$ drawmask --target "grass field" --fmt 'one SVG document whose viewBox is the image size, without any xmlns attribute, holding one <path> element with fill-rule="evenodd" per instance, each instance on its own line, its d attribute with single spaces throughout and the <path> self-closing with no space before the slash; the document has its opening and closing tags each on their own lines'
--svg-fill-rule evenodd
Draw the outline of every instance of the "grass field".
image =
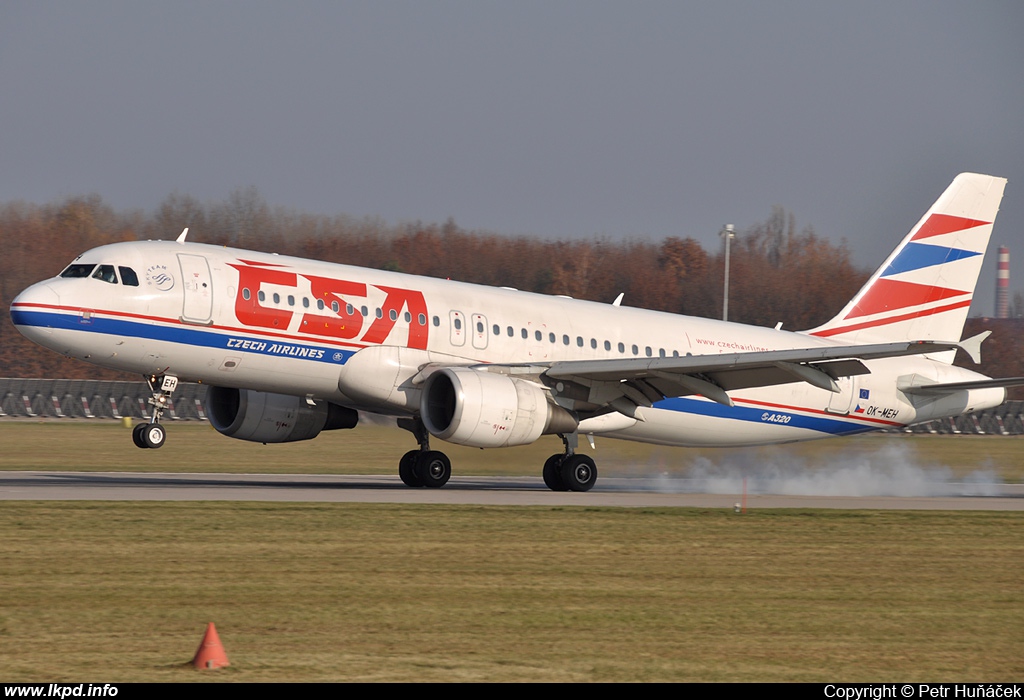
<svg viewBox="0 0 1024 700">
<path fill-rule="evenodd" d="M 1024 548 L 1021 515 L 1008 513 L 762 511 L 746 515 L 693 509 L 522 508 L 338 504 L 80 503 L 6 502 L 0 510 L 0 559 L 4 564 L 0 627 L 0 677 L 7 681 L 197 681 L 485 680 L 490 681 L 1018 681 L 1024 671 L 1024 608 L 1021 601 Z M 208 621 L 215 621 L 232 663 L 230 669 L 202 673 L 187 666 Z"/>
<path fill-rule="evenodd" d="M 280 445 L 260 445 L 219 436 L 206 422 L 168 423 L 168 443 L 160 450 L 139 450 L 131 443 L 130 432 L 113 421 L 61 421 L 46 422 L 0 421 L 0 470 L 138 471 L 276 473 L 396 474 L 398 459 L 416 444 L 410 433 L 395 428 L 373 426 L 324 433 L 314 440 Z M 720 449 L 690 449 L 662 447 L 598 438 L 595 456 L 602 475 L 657 473 L 684 474 L 695 466 L 732 471 L 754 470 L 765 465 L 782 466 L 797 464 L 808 471 L 835 467 L 837 462 L 858 467 L 863 464 L 884 467 L 895 459 L 925 470 L 943 468 L 955 479 L 980 470 L 1009 483 L 1024 483 L 1024 436 L 924 436 L 873 434 L 762 448 Z M 493 475 L 538 475 L 545 458 L 562 449 L 559 438 L 547 435 L 533 445 L 501 450 L 481 450 L 436 442 L 451 457 L 454 474 Z M 590 450 L 584 440 L 582 450 Z"/>
<path fill-rule="evenodd" d="M 764 510 L 741 515 L 724 510 L 235 503 L 0 502 L 0 679 L 7 681 L 600 681 L 1018 681 L 1024 671 L 1024 513 Z M 160 450 L 137 450 L 127 431 L 109 422 L 0 422 L 0 469 L 359 473 L 394 473 L 397 458 L 413 445 L 410 435 L 392 428 L 359 428 L 292 445 L 264 446 L 230 440 L 199 424 L 170 424 L 168 445 Z M 894 455 L 927 468 L 943 464 L 954 476 L 985 468 L 1007 482 L 1022 481 L 1020 438 L 882 436 L 740 451 L 679 450 L 599 440 L 597 457 L 605 474 L 634 469 L 683 471 L 704 460 L 803 464 L 809 471 L 836 460 L 883 462 Z M 537 474 L 540 462 L 560 444 L 546 437 L 542 444 L 497 452 L 448 447 L 457 474 Z M 216 672 L 197 672 L 187 665 L 209 621 L 215 621 L 233 666 Z"/>
</svg>

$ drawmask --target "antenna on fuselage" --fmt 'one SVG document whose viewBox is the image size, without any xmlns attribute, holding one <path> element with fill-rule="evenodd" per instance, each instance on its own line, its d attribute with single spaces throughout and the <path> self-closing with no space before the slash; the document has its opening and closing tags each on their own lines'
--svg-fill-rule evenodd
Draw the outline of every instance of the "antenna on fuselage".
<svg viewBox="0 0 1024 700">
<path fill-rule="evenodd" d="M 624 296 L 624 292 L 621 292 L 612 303 L 612 305 L 616 307 L 620 306 L 622 301 L 623 301 Z"/>
<path fill-rule="evenodd" d="M 189 230 L 187 226 L 177 238 L 176 242 L 180 244 L 185 242 Z"/>
</svg>

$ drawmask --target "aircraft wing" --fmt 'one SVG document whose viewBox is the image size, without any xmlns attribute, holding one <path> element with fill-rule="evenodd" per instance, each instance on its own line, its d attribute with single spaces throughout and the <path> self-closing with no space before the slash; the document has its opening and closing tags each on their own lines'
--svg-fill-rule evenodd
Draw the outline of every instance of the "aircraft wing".
<svg viewBox="0 0 1024 700">
<path fill-rule="evenodd" d="M 637 406 L 650 406 L 666 397 L 700 394 L 709 399 L 728 406 L 733 405 L 727 391 L 804 381 L 822 389 L 839 392 L 836 378 L 870 373 L 862 361 L 866 360 L 941 352 L 956 349 L 960 344 L 949 342 L 915 341 L 879 344 L 817 347 L 813 348 L 676 357 L 562 361 L 552 363 L 544 369 L 535 365 L 529 368 L 539 372 L 540 379 L 550 386 L 557 383 L 570 384 L 575 391 L 568 392 L 577 400 L 597 406 L 609 406 L 622 413 L 635 417 Z M 512 374 L 528 369 L 508 367 Z M 491 364 L 490 371 L 503 371 Z"/>
<path fill-rule="evenodd" d="M 941 396 L 964 390 L 996 388 L 1006 388 L 1024 385 L 1024 377 L 1012 377 L 1010 378 L 997 378 L 985 380 L 962 382 L 921 384 L 898 385 L 898 389 L 904 393 L 925 396 Z"/>
</svg>

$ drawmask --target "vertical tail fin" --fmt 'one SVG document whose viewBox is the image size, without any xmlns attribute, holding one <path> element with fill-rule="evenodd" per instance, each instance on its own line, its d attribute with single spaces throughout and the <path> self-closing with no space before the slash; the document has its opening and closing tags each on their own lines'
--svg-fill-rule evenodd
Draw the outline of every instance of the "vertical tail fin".
<svg viewBox="0 0 1024 700">
<path fill-rule="evenodd" d="M 972 299 L 1006 179 L 964 172 L 958 176 L 857 294 L 834 319 L 807 333 L 854 343 L 890 342 L 904 340 L 930 340 L 959 341 Z"/>
</svg>

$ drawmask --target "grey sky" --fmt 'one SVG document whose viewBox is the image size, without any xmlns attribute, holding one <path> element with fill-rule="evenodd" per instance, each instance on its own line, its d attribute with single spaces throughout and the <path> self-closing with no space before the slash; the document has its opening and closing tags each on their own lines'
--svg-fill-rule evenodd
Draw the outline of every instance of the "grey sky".
<svg viewBox="0 0 1024 700">
<path fill-rule="evenodd" d="M 254 184 L 270 203 L 316 213 L 441 222 L 451 216 L 463 227 L 548 238 L 693 236 L 709 247 L 726 221 L 746 228 L 780 205 L 830 239 L 846 238 L 859 264 L 875 267 L 957 173 L 968 169 L 1010 178 L 993 241 L 1011 246 L 1015 289 L 1024 288 L 1024 5 L 1016 2 L 557 2 L 167 2 L 7 2 L 0 5 L 0 201 L 23 199 L 39 202 L 95 191 L 114 207 L 152 209 L 174 190 L 212 201 Z M 994 263 L 989 255 L 974 312 L 991 313 Z"/>
</svg>

